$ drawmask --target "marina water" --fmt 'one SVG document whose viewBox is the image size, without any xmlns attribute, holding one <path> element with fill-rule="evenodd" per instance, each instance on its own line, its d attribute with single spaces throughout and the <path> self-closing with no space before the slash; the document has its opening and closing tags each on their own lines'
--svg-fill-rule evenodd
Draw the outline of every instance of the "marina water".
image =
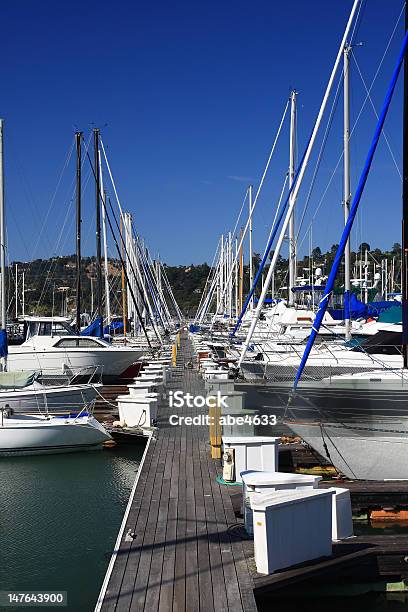
<svg viewBox="0 0 408 612">
<path fill-rule="evenodd" d="M 0 522 L 0 590 L 23 591 L 31 590 L 68 591 L 68 606 L 61 609 L 78 612 L 89 612 L 93 610 L 109 561 L 144 448 L 137 446 L 121 446 L 114 449 L 79 453 L 7 458 L 1 459 L 0 480 L 1 517 Z"/>
</svg>

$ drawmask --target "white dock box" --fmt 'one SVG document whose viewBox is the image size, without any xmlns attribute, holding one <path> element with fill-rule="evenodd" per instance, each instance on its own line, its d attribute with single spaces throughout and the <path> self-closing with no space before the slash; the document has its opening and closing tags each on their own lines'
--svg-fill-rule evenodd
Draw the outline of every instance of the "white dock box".
<svg viewBox="0 0 408 612">
<path fill-rule="evenodd" d="M 280 438 L 278 437 L 261 436 L 241 437 L 232 437 L 228 436 L 223 438 L 224 448 L 234 448 L 235 474 L 235 481 L 242 482 L 241 473 L 248 470 L 267 471 L 277 471 L 278 467 L 278 449 Z"/>
<path fill-rule="evenodd" d="M 270 574 L 280 569 L 292 567 L 293 565 L 321 557 L 330 556 L 332 552 L 332 491 L 326 490 L 307 489 L 295 491 L 278 491 L 270 495 L 257 493 L 252 502 L 254 525 L 254 537 L 255 559 L 257 571 L 262 574 Z"/>
<path fill-rule="evenodd" d="M 344 539 L 353 536 L 353 531 L 352 512 L 350 490 L 336 487 L 332 487 L 327 489 L 333 493 L 332 506 L 332 538 L 334 541 Z"/>
<path fill-rule="evenodd" d="M 304 474 L 295 474 L 291 473 L 258 471 L 250 470 L 241 473 L 243 485 L 243 511 L 247 533 L 253 536 L 253 523 L 252 500 L 257 493 L 272 494 L 276 491 L 291 490 L 317 489 L 318 484 L 322 477 Z"/>
<path fill-rule="evenodd" d="M 210 369 L 208 368 L 204 370 L 203 376 L 204 380 L 213 380 L 211 379 L 220 380 L 228 380 L 229 376 L 229 370 L 219 369 Z"/>
<path fill-rule="evenodd" d="M 125 423 L 129 427 L 152 427 L 157 418 L 157 412 L 158 394 L 152 392 L 152 394 L 136 396 L 125 395 L 117 396 L 120 421 Z"/>
<path fill-rule="evenodd" d="M 138 395 L 145 395 L 153 393 L 160 393 L 162 386 L 157 384 L 153 382 L 143 382 L 135 378 L 135 383 L 128 385 L 129 392 L 131 396 Z"/>
</svg>

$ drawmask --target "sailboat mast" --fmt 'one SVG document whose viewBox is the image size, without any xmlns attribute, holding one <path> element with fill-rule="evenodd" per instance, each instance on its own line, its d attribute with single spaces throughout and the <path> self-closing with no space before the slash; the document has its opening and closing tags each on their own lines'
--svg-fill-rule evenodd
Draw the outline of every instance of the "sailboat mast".
<svg viewBox="0 0 408 612">
<path fill-rule="evenodd" d="M 296 283 L 296 248 L 295 225 L 295 208 L 293 208 L 289 224 L 289 275 L 288 298 L 288 305 L 294 305 L 294 294 L 293 289 Z M 289 166 L 289 189 L 291 189 L 294 180 L 295 172 L 295 155 L 296 133 L 296 99 L 297 93 L 294 89 L 290 95 L 291 108 L 290 111 L 290 143 Z M 291 194 L 290 203 L 294 199 Z"/>
<path fill-rule="evenodd" d="M 75 136 L 76 138 L 76 331 L 79 336 L 81 329 L 81 164 L 82 166 L 81 157 L 81 148 L 82 132 L 76 132 Z"/>
<path fill-rule="evenodd" d="M 403 365 L 404 369 L 408 369 L 408 274 L 408 54 L 406 50 L 404 61 L 404 82 L 403 105 L 403 174 L 402 197 L 403 201 L 402 222 L 402 267 L 401 282 L 402 304 L 402 324 L 403 322 L 402 341 Z M 405 7 L 405 36 L 408 29 L 408 7 L 406 2 Z"/>
<path fill-rule="evenodd" d="M 252 217 L 253 195 L 253 186 L 249 184 L 248 191 L 249 213 L 249 288 L 251 288 L 253 284 L 253 232 Z M 250 309 L 253 309 L 253 297 L 251 297 L 250 304 Z M 242 311 L 243 304 L 241 303 L 240 307 L 240 311 Z M 238 319 L 238 312 L 237 317 Z"/>
<path fill-rule="evenodd" d="M 3 144 L 4 120 L 0 118 L 0 261 L 1 283 L 0 287 L 1 313 L 1 329 L 6 329 L 6 301 L 5 278 L 6 274 L 5 265 L 5 251 L 6 247 L 5 242 L 5 221 L 4 198 L 4 161 Z"/>
<path fill-rule="evenodd" d="M 100 131 L 96 127 L 93 131 L 94 137 L 94 159 L 95 181 L 96 211 L 96 270 L 97 286 L 96 291 L 97 303 L 97 307 L 96 311 L 98 319 L 102 318 L 102 278 L 101 255 L 101 214 L 100 191 L 99 157 L 99 137 Z"/>
<path fill-rule="evenodd" d="M 344 82 L 344 174 L 344 184 L 343 188 L 344 206 L 344 219 L 346 224 L 349 216 L 351 196 L 350 189 L 350 137 L 349 88 L 349 55 L 352 47 L 346 43 L 343 54 L 344 64 L 343 78 Z M 350 301 L 350 261 L 351 254 L 350 247 L 350 238 L 348 238 L 345 248 L 345 279 L 344 283 L 345 303 L 344 315 L 345 323 L 345 339 L 350 341 L 351 335 L 350 311 L 349 307 Z"/>
</svg>

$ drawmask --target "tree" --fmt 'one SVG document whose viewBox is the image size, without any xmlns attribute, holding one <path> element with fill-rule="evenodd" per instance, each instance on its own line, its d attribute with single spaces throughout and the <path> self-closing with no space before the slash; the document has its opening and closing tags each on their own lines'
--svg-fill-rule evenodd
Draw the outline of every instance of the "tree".
<svg viewBox="0 0 408 612">
<path fill-rule="evenodd" d="M 399 243 L 394 243 L 393 247 L 392 248 L 392 253 L 396 255 L 400 255 L 401 253 L 401 244 Z"/>
<path fill-rule="evenodd" d="M 333 244 L 331 247 L 330 252 L 331 254 L 335 254 L 336 253 L 339 246 L 338 244 Z"/>
<path fill-rule="evenodd" d="M 312 255 L 313 259 L 320 259 L 322 255 L 321 250 L 319 246 L 316 246 L 312 251 Z"/>
<path fill-rule="evenodd" d="M 360 252 L 371 251 L 370 245 L 368 243 L 364 242 L 360 244 L 359 249 Z"/>
</svg>

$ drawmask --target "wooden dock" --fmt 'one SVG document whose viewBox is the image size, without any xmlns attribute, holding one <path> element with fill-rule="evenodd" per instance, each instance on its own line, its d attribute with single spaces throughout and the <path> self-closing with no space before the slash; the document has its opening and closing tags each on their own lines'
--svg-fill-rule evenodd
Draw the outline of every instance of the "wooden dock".
<svg viewBox="0 0 408 612">
<path fill-rule="evenodd" d="M 242 539 L 233 531 L 237 521 L 228 489 L 216 482 L 216 466 L 209 454 L 209 434 L 207 426 L 170 426 L 169 420 L 170 413 L 196 416 L 201 411 L 195 408 L 173 409 L 163 403 L 160 410 L 157 432 L 149 441 L 118 539 L 116 549 L 111 561 L 96 609 L 101 611 L 172 612 L 256 612 L 253 580 L 249 570 Z M 183 338 L 172 383 L 167 388 L 205 396 L 204 383 L 196 371 L 183 366 L 192 359 L 189 343 Z"/>
<path fill-rule="evenodd" d="M 99 612 L 228 612 L 253 612 L 257 611 L 255 595 L 259 601 L 299 586 L 327 583 L 392 582 L 408 579 L 408 535 L 360 536 L 334 545 L 332 557 L 314 560 L 267 576 L 257 575 L 254 557 L 254 543 L 246 537 L 240 512 L 242 495 L 240 487 L 221 485 L 215 480 L 221 469 L 220 462 L 210 459 L 209 432 L 207 425 L 169 425 L 169 415 L 196 416 L 203 410 L 193 408 L 171 409 L 166 400 L 159 409 L 158 428 L 149 439 L 95 610 Z M 407 485 L 403 483 L 357 483 L 336 483 L 349 488 L 359 507 L 376 504 L 382 508 L 386 502 L 396 508 L 407 492 Z M 206 394 L 204 384 L 196 370 L 184 366 L 193 360 L 190 345 L 184 336 L 169 390 L 181 390 L 194 396 Z"/>
</svg>

